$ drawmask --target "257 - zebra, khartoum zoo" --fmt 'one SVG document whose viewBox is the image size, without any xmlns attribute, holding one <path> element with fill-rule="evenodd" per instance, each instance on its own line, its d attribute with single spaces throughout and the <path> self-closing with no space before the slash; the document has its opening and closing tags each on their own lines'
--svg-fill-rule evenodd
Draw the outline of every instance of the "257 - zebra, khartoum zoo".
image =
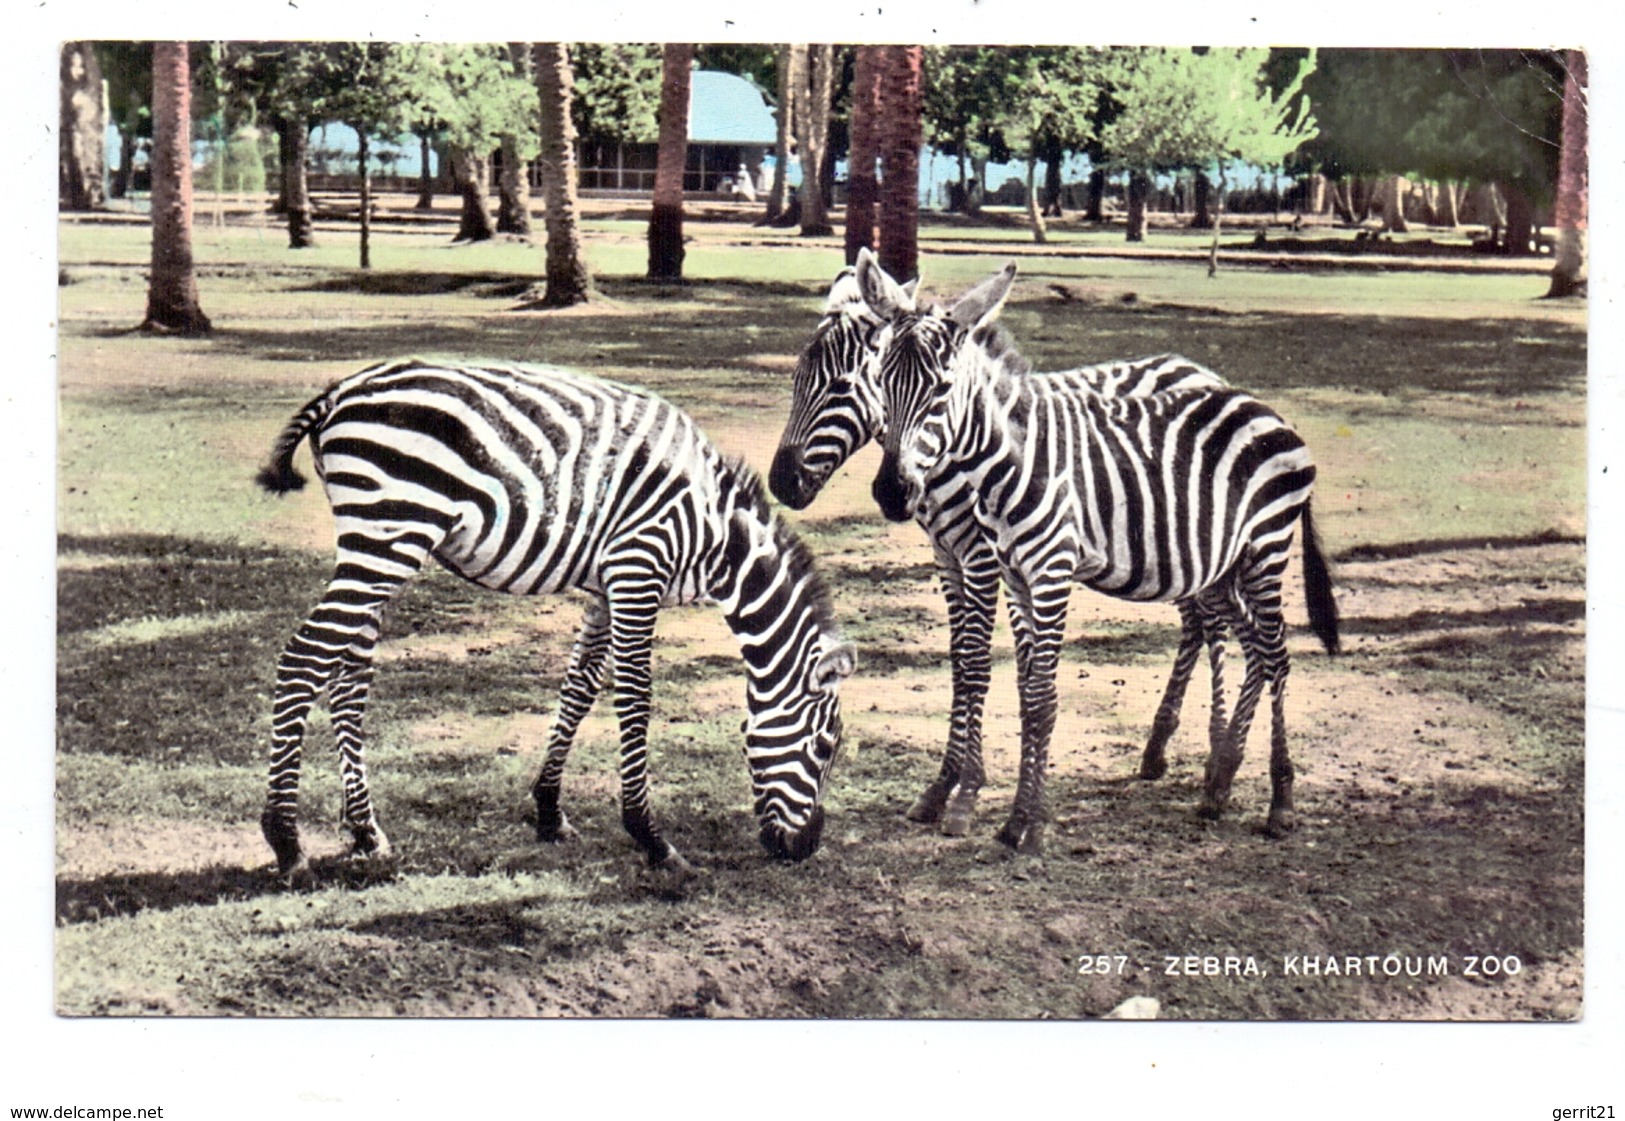
<svg viewBox="0 0 1625 1121">
<path fill-rule="evenodd" d="M 269 787 L 261 825 L 284 877 L 308 868 L 296 821 L 301 747 L 310 709 L 326 693 L 343 777 L 343 822 L 353 835 L 352 856 L 387 854 L 388 844 L 371 805 L 365 770 L 363 723 L 382 613 L 393 596 L 431 558 L 477 585 L 519 595 L 580 589 L 594 596 L 574 644 L 541 771 L 533 786 L 539 840 L 556 842 L 574 834 L 559 804 L 562 774 L 576 731 L 612 666 L 619 731 L 622 823 L 653 866 L 682 875 L 693 870 L 661 832 L 650 810 L 647 771 L 651 643 L 657 611 L 668 604 L 707 602 L 719 604 L 741 645 L 746 674 L 745 752 L 762 843 L 774 857 L 804 860 L 820 845 L 825 785 L 842 743 L 838 684 L 856 668 L 855 650 L 838 632 L 828 594 L 809 553 L 772 511 L 758 479 L 743 463 L 724 458 L 683 411 L 647 392 L 555 368 L 402 361 L 373 366 L 337 383 L 297 413 L 280 436 L 258 481 L 279 494 L 304 485 L 291 460 L 307 438 L 335 517 L 337 565 L 323 598 L 288 642 L 277 664 Z"/>
</svg>

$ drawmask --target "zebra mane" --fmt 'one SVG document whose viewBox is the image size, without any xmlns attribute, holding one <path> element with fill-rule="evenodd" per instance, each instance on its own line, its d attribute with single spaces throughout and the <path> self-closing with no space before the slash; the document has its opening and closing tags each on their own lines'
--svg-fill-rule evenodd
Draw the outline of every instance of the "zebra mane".
<svg viewBox="0 0 1625 1121">
<path fill-rule="evenodd" d="M 733 485 L 736 493 L 736 508 L 748 509 L 770 528 L 776 545 L 787 566 L 791 584 L 799 583 L 804 586 L 820 630 L 831 635 L 838 634 L 832 598 L 827 584 L 817 567 L 812 553 L 788 525 L 776 514 L 759 475 L 739 456 L 723 456 L 720 474 Z"/>
<path fill-rule="evenodd" d="M 1013 339 L 1001 323 L 995 321 L 983 325 L 972 333 L 971 341 L 981 348 L 998 372 L 1018 377 L 1033 373 L 1032 362 L 1017 351 Z"/>
</svg>

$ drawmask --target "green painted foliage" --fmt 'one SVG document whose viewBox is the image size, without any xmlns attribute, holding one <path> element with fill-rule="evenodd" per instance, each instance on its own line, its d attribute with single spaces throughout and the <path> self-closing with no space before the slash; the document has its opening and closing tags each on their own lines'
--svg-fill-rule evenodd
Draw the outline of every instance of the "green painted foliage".
<svg viewBox="0 0 1625 1121">
<path fill-rule="evenodd" d="M 1299 63 L 1296 73 L 1279 89 L 1269 82 L 1270 49 L 1262 48 L 1192 50 L 1179 48 L 1119 48 L 1108 52 L 1104 71 L 1119 112 L 1101 131 L 1101 143 L 1109 163 L 1122 168 L 1155 170 L 1185 167 L 1218 168 L 1231 160 L 1274 167 L 1316 134 L 1316 121 L 1303 94 L 1305 80 L 1315 67 L 1315 52 Z"/>
</svg>

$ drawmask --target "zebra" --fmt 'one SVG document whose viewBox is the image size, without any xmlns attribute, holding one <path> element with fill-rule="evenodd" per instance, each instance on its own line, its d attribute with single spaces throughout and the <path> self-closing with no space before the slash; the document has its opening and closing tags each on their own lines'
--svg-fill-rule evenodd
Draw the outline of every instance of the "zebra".
<svg viewBox="0 0 1625 1121">
<path fill-rule="evenodd" d="M 953 694 L 948 743 L 939 773 L 907 812 L 910 820 L 937 825 L 946 836 L 967 834 L 985 774 L 981 754 L 981 716 L 990 681 L 991 645 L 1000 576 L 993 541 L 965 508 L 975 495 L 957 475 L 938 476 L 915 515 L 930 538 L 948 607 Z M 798 511 L 808 506 L 835 471 L 863 445 L 884 435 L 883 406 L 876 378 L 879 338 L 887 321 L 867 304 L 854 267 L 847 267 L 833 281 L 820 323 L 800 356 L 794 372 L 792 406 L 769 475 L 770 488 L 780 501 Z M 1204 619 L 1197 604 L 1182 606 L 1182 640 L 1139 767 L 1140 777 L 1154 780 L 1166 774 L 1166 745 L 1178 728 L 1182 701 L 1204 643 L 1209 648 L 1213 685 L 1211 735 L 1217 736 L 1226 725 L 1222 671 L 1225 633 L 1223 618 Z M 1057 392 L 1137 396 L 1225 385 L 1219 375 L 1173 353 L 1130 361 L 1113 362 L 1038 375 Z M 868 249 L 860 249 L 859 264 L 886 276 Z M 914 298 L 917 280 L 898 287 L 905 297 Z"/>
<path fill-rule="evenodd" d="M 1017 797 L 998 839 L 1021 852 L 1042 851 L 1046 757 L 1056 709 L 1055 678 L 1071 583 L 1076 582 L 1121 599 L 1176 602 L 1188 636 L 1194 625 L 1210 636 L 1221 623 L 1235 632 L 1245 656 L 1245 674 L 1227 724 L 1214 711 L 1200 814 L 1215 819 L 1226 807 L 1254 712 L 1266 682 L 1272 690 L 1271 801 L 1265 832 L 1280 837 L 1295 825 L 1284 713 L 1287 664 L 1280 586 L 1295 525 L 1303 521 L 1304 573 L 1311 626 L 1328 651 L 1336 653 L 1338 623 L 1330 576 L 1314 532 L 1310 502 L 1315 470 L 1305 443 L 1285 421 L 1250 395 L 1228 386 L 1196 387 L 1149 395 L 1106 395 L 1033 375 L 995 321 L 1016 277 L 1013 263 L 947 308 L 918 309 L 912 296 L 867 261 L 859 261 L 856 278 L 868 304 L 883 319 L 877 377 L 887 424 L 873 495 L 885 517 L 898 522 L 916 514 L 926 498 L 957 486 L 967 495 L 957 508 L 989 544 L 1009 596 L 1023 728 Z"/>
<path fill-rule="evenodd" d="M 620 735 L 621 812 L 624 826 L 652 866 L 683 875 L 693 869 L 658 829 L 649 804 L 646 764 L 652 634 L 658 608 L 679 603 L 715 602 L 740 641 L 746 673 L 745 749 L 761 842 L 772 856 L 799 861 L 817 850 L 823 825 L 822 795 L 842 740 L 838 684 L 855 670 L 855 650 L 835 625 L 831 599 L 806 548 L 773 512 L 758 478 L 743 462 L 722 457 L 687 414 L 651 393 L 555 367 L 462 364 L 408 359 L 377 364 L 335 383 L 296 414 L 281 433 L 257 481 L 274 494 L 305 485 L 291 459 L 306 438 L 335 516 L 338 561 L 325 594 L 285 646 L 277 665 L 268 792 L 261 826 L 284 878 L 307 868 L 296 822 L 301 745 L 309 713 L 320 694 L 327 693 L 343 779 L 343 815 L 355 857 L 386 854 L 390 847 L 373 810 L 366 778 L 362 724 L 384 607 L 429 558 L 481 587 L 525 596 L 579 589 L 591 597 L 572 650 L 540 773 L 532 786 L 539 841 L 560 841 L 576 834 L 559 805 L 562 774 L 576 732 L 611 667 Z"/>
</svg>

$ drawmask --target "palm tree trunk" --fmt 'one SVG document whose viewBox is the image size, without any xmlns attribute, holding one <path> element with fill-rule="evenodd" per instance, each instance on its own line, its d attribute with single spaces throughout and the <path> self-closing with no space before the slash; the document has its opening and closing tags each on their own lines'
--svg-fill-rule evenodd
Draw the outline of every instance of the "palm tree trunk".
<svg viewBox="0 0 1625 1121">
<path fill-rule="evenodd" d="M 208 332 L 212 325 L 199 306 L 191 242 L 192 200 L 190 124 L 190 70 L 187 42 L 161 42 L 154 44 L 153 70 L 152 231 L 152 253 L 147 312 L 141 329 L 191 335 Z"/>
<path fill-rule="evenodd" d="M 567 45 L 560 43 L 536 43 L 533 52 L 540 102 L 542 184 L 546 233 L 546 288 L 538 306 L 561 307 L 587 302 L 591 294 L 591 277 L 583 260 L 577 215 L 575 131 L 571 116 L 574 82 Z"/>
<path fill-rule="evenodd" d="M 102 72 L 93 45 L 89 42 L 67 42 L 61 46 L 59 201 L 64 209 L 79 211 L 98 210 L 105 204 L 105 114 L 103 108 Z"/>
<path fill-rule="evenodd" d="M 918 215 L 919 159 L 923 136 L 922 109 L 922 46 L 884 46 L 880 101 L 882 122 L 880 140 L 882 175 L 880 194 L 880 264 L 891 276 L 901 279 L 918 277 Z"/>
<path fill-rule="evenodd" d="M 659 134 L 655 183 L 648 237 L 648 278 L 680 282 L 685 253 L 683 242 L 683 203 L 691 75 L 694 47 L 691 43 L 666 43 L 663 48 L 662 87 L 659 115 Z"/>
<path fill-rule="evenodd" d="M 1553 223 L 1556 228 L 1555 259 L 1548 296 L 1557 297 L 1586 294 L 1588 281 L 1587 253 L 1588 203 L 1588 62 L 1583 50 L 1568 50 L 1565 55 L 1566 73 L 1563 98 L 1561 147 Z"/>
<path fill-rule="evenodd" d="M 855 263 L 859 248 L 875 249 L 877 245 L 876 220 L 879 187 L 876 171 L 879 148 L 880 78 L 882 66 L 882 50 L 872 44 L 856 47 L 852 96 L 849 154 L 848 191 L 845 215 L 845 259 L 849 265 Z"/>
</svg>

